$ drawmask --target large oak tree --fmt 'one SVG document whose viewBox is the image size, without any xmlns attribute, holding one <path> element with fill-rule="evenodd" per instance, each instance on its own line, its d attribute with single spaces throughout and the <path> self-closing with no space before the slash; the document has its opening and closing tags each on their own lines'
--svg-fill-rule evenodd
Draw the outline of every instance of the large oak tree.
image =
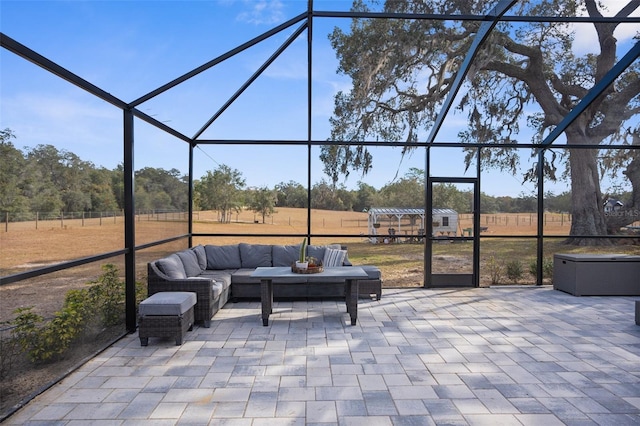
<svg viewBox="0 0 640 426">
<path fill-rule="evenodd" d="M 419 135 L 429 131 L 481 24 L 477 21 L 458 20 L 353 18 L 348 33 L 337 27 L 329 37 L 340 62 L 339 72 L 351 77 L 353 89 L 336 94 L 331 139 L 335 141 L 363 141 L 369 138 L 388 141 L 419 141 Z M 579 56 L 573 49 L 575 35 L 570 25 L 558 22 L 502 23 L 498 24 L 480 50 L 468 75 L 458 109 L 468 115 L 468 127 L 458 135 L 462 142 L 514 144 L 521 142 L 538 142 L 572 110 L 592 87 L 615 65 L 618 59 L 618 42 L 614 36 L 619 23 L 603 22 L 589 23 L 595 28 L 600 53 Z M 558 172 L 570 177 L 573 212 L 571 242 L 578 244 L 607 243 L 603 240 L 575 238 L 587 235 L 605 235 L 633 216 L 606 217 L 603 210 L 603 196 L 600 185 L 604 166 L 611 166 L 625 174 L 632 184 L 635 196 L 627 208 L 640 210 L 640 157 L 635 150 L 623 153 L 609 163 L 598 160 L 597 149 L 557 150 L 555 158 L 549 155 L 544 168 L 551 179 Z M 638 118 L 640 111 L 640 66 L 637 61 L 565 131 L 566 144 L 600 146 L 609 143 L 638 143 Z M 496 4 L 496 0 L 387 0 L 383 11 L 396 13 L 485 14 Z M 518 2 L 508 13 L 525 16 L 570 16 L 585 15 L 601 19 L 605 7 L 596 0 L 545 0 L 532 2 Z M 338 143 L 324 146 L 321 155 L 326 171 L 334 181 L 351 170 L 367 173 L 372 167 L 372 157 L 364 145 L 342 145 Z M 518 149 L 497 148 L 482 151 L 482 167 L 495 167 L 515 173 L 519 170 Z M 613 3 L 619 10 L 613 12 L 617 18 L 627 17 L 640 6 L 640 0 Z M 519 140 L 520 125 L 525 122 L 533 133 L 533 140 Z M 369 9 L 363 2 L 356 0 L 352 10 L 365 12 Z M 468 151 L 467 165 L 471 164 L 476 151 Z M 535 174 L 530 171 L 523 178 L 535 180 Z"/>
</svg>

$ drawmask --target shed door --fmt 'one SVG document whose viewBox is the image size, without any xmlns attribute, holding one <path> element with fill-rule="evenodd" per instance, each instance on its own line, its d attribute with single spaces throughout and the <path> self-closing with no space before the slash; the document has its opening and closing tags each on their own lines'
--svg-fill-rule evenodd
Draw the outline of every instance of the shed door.
<svg viewBox="0 0 640 426">
<path fill-rule="evenodd" d="M 425 258 L 425 287 L 433 288 L 448 287 L 479 287 L 479 231 L 479 207 L 478 179 L 468 178 L 432 178 L 427 178 L 427 204 Z"/>
</svg>

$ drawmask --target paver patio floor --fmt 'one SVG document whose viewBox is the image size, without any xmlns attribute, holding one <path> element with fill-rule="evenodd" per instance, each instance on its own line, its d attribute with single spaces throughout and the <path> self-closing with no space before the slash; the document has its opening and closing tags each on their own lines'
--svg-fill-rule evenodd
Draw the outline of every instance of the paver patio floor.
<svg viewBox="0 0 640 426">
<path fill-rule="evenodd" d="M 269 327 L 262 327 L 259 302 L 229 303 L 213 317 L 211 328 L 195 327 L 180 347 L 172 340 L 149 339 L 149 346 L 142 348 L 136 334 L 127 336 L 38 397 L 8 419 L 5 424 L 62 424 L 157 425 L 190 424 L 241 425 L 484 425 L 640 425 L 640 327 L 634 324 L 634 297 L 576 297 L 545 287 L 501 287 L 470 289 L 384 289 L 381 301 L 361 300 L 357 326 L 351 326 L 344 304 L 336 301 L 276 302 Z"/>
</svg>

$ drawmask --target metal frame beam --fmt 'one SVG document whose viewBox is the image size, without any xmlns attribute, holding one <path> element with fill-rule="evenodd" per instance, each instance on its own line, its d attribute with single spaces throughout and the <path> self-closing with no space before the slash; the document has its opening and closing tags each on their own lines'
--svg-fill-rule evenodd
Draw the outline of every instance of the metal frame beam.
<svg viewBox="0 0 640 426">
<path fill-rule="evenodd" d="M 124 186 L 124 195 L 125 199 L 124 212 L 125 219 L 124 226 L 124 240 L 126 252 L 125 257 L 125 321 L 127 332 L 135 332 L 137 321 L 135 314 L 136 310 L 135 287 L 135 251 L 135 215 L 134 148 L 134 117 L 130 108 L 123 111 L 123 126 Z"/>
<path fill-rule="evenodd" d="M 307 23 L 303 23 L 265 62 L 251 76 L 224 104 L 195 134 L 192 139 L 195 140 L 204 133 L 209 126 L 233 104 L 240 96 L 264 71 L 304 32 L 307 27 Z"/>
<path fill-rule="evenodd" d="M 314 11 L 313 16 L 319 18 L 345 18 L 368 19 L 400 19 L 423 20 L 446 21 L 482 21 L 487 20 L 487 15 L 465 14 L 421 14 L 378 12 L 328 11 Z M 518 22 L 527 23 L 531 22 L 542 23 L 611 23 L 615 24 L 620 22 L 619 17 L 610 17 L 602 16 L 598 17 L 572 16 L 528 16 L 508 15 L 504 14 L 499 20 L 503 22 Z M 640 23 L 640 17 L 634 16 L 625 17 L 625 23 Z"/>
<path fill-rule="evenodd" d="M 307 13 L 303 13 L 270 30 L 255 38 L 202 65 L 162 86 L 131 102 L 131 106 L 137 106 L 170 89 L 212 67 L 265 40 L 293 25 L 305 19 Z"/>
<path fill-rule="evenodd" d="M 8 36 L 0 32 L 0 45 L 4 48 L 42 68 L 101 99 L 119 108 L 124 109 L 128 107 L 127 103 L 123 101 L 75 74 L 54 62 L 32 50 Z"/>
</svg>

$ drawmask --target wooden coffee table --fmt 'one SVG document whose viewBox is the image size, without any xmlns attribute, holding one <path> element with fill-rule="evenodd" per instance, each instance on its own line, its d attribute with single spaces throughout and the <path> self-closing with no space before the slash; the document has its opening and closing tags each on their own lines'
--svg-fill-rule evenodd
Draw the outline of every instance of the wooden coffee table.
<svg viewBox="0 0 640 426">
<path fill-rule="evenodd" d="M 297 282 L 321 285 L 327 282 L 334 282 L 337 280 L 345 280 L 345 300 L 347 312 L 350 316 L 351 321 L 351 325 L 355 325 L 357 321 L 358 287 L 358 280 L 367 279 L 368 275 L 361 267 L 353 266 L 346 267 L 324 268 L 324 272 L 309 274 L 301 274 L 292 272 L 291 267 L 258 267 L 251 276 L 261 280 L 261 294 L 262 316 L 263 326 L 268 326 L 269 316 L 272 312 L 273 304 L 273 279 L 295 279 Z"/>
</svg>

